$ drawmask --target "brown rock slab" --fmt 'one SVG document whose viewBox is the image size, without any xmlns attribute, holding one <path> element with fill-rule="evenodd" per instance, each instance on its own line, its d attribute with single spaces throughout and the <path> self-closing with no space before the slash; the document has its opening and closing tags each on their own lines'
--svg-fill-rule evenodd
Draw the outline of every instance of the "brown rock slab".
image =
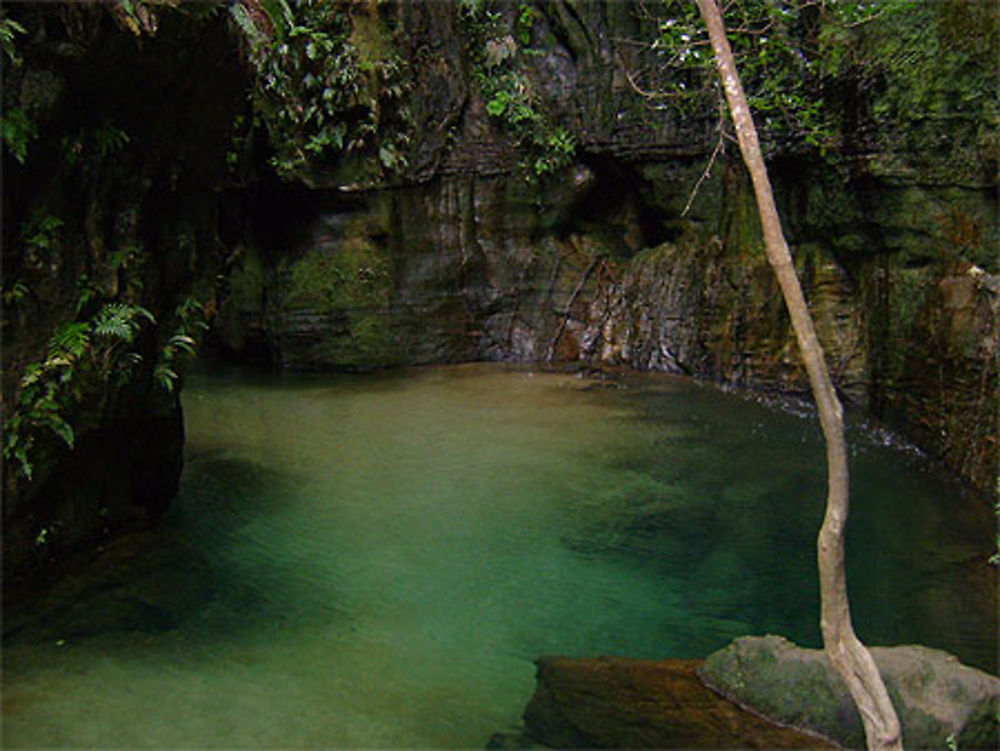
<svg viewBox="0 0 1000 751">
<path fill-rule="evenodd" d="M 825 740 L 774 724 L 746 711 L 705 686 L 695 672 L 701 661 L 676 659 L 655 661 L 612 657 L 585 658 L 545 657 L 537 661 L 536 690 L 524 713 L 526 738 L 536 745 L 563 748 L 836 748 Z"/>
</svg>

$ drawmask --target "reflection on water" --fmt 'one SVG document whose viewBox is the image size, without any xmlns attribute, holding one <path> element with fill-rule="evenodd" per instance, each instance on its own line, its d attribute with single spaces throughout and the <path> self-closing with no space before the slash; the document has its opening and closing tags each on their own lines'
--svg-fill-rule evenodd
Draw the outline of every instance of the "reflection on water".
<svg viewBox="0 0 1000 751">
<path fill-rule="evenodd" d="M 263 377 L 226 373 L 193 378 L 185 395 L 189 458 L 179 499 L 164 529 L 111 551 L 112 563 L 57 590 L 39 622 L 19 630 L 4 652 L 4 746 L 309 747 L 481 747 L 492 732 L 515 724 L 533 685 L 533 659 L 542 654 L 617 654 L 641 657 L 702 656 L 741 634 L 775 632 L 807 645 L 819 645 L 814 540 L 822 516 L 824 465 L 818 430 L 811 420 L 767 410 L 747 400 L 679 379 L 640 375 L 610 386 L 564 376 L 476 365 L 360 377 Z M 924 643 L 953 651 L 966 661 L 995 671 L 996 639 L 989 597 L 996 579 L 981 565 L 990 542 L 989 514 L 919 461 L 856 435 L 853 520 L 848 554 L 857 630 L 868 643 Z"/>
</svg>

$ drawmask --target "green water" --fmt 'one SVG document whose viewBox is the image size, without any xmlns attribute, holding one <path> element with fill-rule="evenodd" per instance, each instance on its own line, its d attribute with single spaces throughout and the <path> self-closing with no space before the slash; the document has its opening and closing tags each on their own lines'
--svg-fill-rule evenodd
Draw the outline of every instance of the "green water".
<svg viewBox="0 0 1000 751">
<path fill-rule="evenodd" d="M 491 733 L 515 725 L 533 686 L 533 659 L 542 654 L 702 657 L 740 634 L 778 632 L 806 645 L 819 645 L 813 543 L 822 515 L 824 463 L 815 422 L 681 379 L 639 375 L 615 384 L 487 366 L 461 366 L 373 376 L 275 377 L 227 373 L 194 377 L 185 391 L 188 457 L 180 498 L 161 529 L 118 557 L 123 561 L 62 588 L 39 623 L 18 631 L 4 649 L 4 747 L 482 747 Z M 989 514 L 920 459 L 854 430 L 854 507 L 848 555 L 857 631 L 869 643 L 926 643 L 995 672 L 997 644 L 990 593 L 996 581 L 981 566 L 991 538 Z"/>
</svg>

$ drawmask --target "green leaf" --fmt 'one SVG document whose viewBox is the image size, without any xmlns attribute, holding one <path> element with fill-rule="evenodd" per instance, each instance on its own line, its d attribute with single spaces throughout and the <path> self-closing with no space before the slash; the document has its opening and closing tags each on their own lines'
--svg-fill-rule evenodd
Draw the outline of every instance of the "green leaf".
<svg viewBox="0 0 1000 751">
<path fill-rule="evenodd" d="M 70 322 L 59 327 L 50 339 L 48 345 L 49 357 L 53 359 L 64 358 L 71 360 L 76 359 L 82 356 L 90 342 L 89 333 L 89 324 L 82 322 Z"/>
<path fill-rule="evenodd" d="M 54 412 L 47 416 L 45 422 L 51 430 L 67 444 L 71 449 L 74 447 L 75 435 L 71 426 L 58 414 Z"/>
<path fill-rule="evenodd" d="M 509 103 L 509 98 L 506 92 L 499 92 L 486 105 L 487 112 L 492 116 L 498 117 L 503 115 L 507 108 Z"/>
<path fill-rule="evenodd" d="M 35 125 L 22 110 L 14 108 L 7 111 L 0 119 L 0 134 L 4 143 L 18 162 L 24 164 L 26 157 L 28 143 L 37 137 L 37 130 Z"/>
<path fill-rule="evenodd" d="M 397 161 L 397 157 L 391 147 L 385 146 L 379 147 L 379 157 L 381 162 L 385 168 L 390 169 L 394 167 Z"/>
<path fill-rule="evenodd" d="M 3 17 L 0 21 L 0 43 L 4 52 L 8 57 L 11 63 L 16 66 L 21 64 L 21 59 L 16 53 L 14 38 L 15 33 L 22 34 L 26 33 L 25 28 L 14 20 Z"/>
<path fill-rule="evenodd" d="M 176 334 L 170 338 L 168 345 L 173 348 L 182 350 L 194 356 L 196 342 L 192 337 L 182 334 Z"/>
<path fill-rule="evenodd" d="M 150 311 L 141 306 L 134 306 L 123 303 L 107 303 L 92 320 L 93 332 L 98 336 L 131 342 L 141 326 L 139 319 L 144 318 L 150 322 L 155 324 L 155 319 Z"/>
<path fill-rule="evenodd" d="M 44 249 L 50 248 L 54 242 L 56 233 L 64 224 L 63 220 L 42 210 L 37 208 L 22 230 L 22 236 L 27 244 Z"/>
<path fill-rule="evenodd" d="M 176 382 L 178 378 L 178 374 L 165 363 L 160 363 L 154 369 L 154 380 L 169 393 L 173 391 Z"/>
<path fill-rule="evenodd" d="M 26 389 L 38 382 L 43 372 L 43 368 L 41 363 L 30 363 L 25 369 L 20 382 L 21 387 Z"/>
</svg>

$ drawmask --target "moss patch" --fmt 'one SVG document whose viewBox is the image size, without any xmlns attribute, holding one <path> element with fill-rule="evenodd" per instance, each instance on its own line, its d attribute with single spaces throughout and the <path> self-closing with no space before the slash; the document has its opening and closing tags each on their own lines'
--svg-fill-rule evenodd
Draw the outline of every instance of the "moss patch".
<svg viewBox="0 0 1000 751">
<path fill-rule="evenodd" d="M 297 260 L 279 265 L 279 296 L 277 317 L 284 351 L 295 354 L 292 360 L 303 367 L 370 368 L 401 362 L 401 348 L 391 325 L 390 303 L 394 287 L 388 255 L 367 236 L 359 233 L 311 247 Z"/>
</svg>

